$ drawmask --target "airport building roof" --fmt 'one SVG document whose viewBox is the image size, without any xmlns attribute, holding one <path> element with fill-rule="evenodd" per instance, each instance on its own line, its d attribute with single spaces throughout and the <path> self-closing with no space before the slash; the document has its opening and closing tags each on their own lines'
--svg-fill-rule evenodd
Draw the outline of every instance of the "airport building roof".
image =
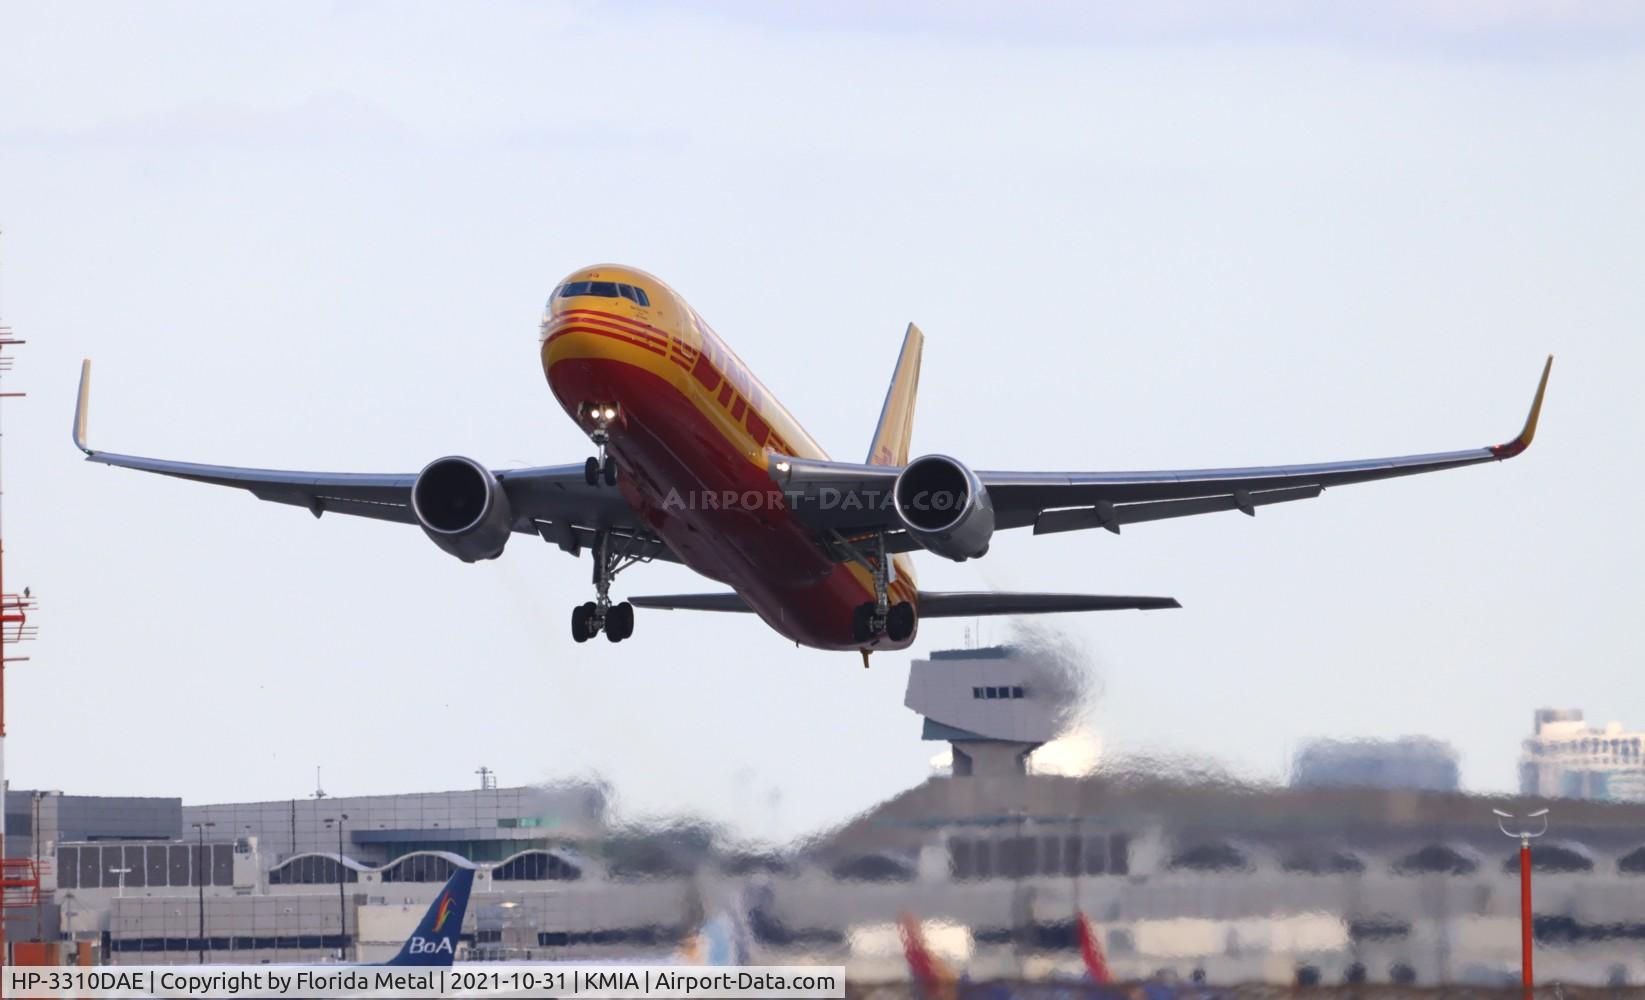
<svg viewBox="0 0 1645 1000">
<path fill-rule="evenodd" d="M 1491 809 L 1522 815 L 1540 808 L 1551 808 L 1550 826 L 1557 838 L 1620 851 L 1645 844 L 1645 805 L 1356 787 L 1290 788 L 1216 781 L 1182 780 L 1145 772 L 1100 771 L 1090 776 L 933 777 L 842 826 L 824 841 L 823 852 L 841 853 L 918 847 L 940 831 L 1005 827 L 1022 822 L 1041 824 L 1080 824 L 1089 829 L 1136 830 L 1153 826 L 1189 840 L 1201 832 L 1273 842 L 1331 842 L 1343 845 L 1443 840 L 1480 845 L 1494 855 L 1505 842 Z"/>
<path fill-rule="evenodd" d="M 338 852 L 339 842 L 335 821 L 344 815 L 342 853 L 376 867 L 409 853 L 448 850 L 476 861 L 493 861 L 531 847 L 547 847 L 602 837 L 607 825 L 607 797 L 604 788 L 594 783 L 570 783 L 561 785 L 477 789 L 398 795 L 346 796 L 183 806 L 183 823 L 212 822 L 217 832 L 258 837 L 261 851 L 278 860 L 301 854 Z"/>
</svg>

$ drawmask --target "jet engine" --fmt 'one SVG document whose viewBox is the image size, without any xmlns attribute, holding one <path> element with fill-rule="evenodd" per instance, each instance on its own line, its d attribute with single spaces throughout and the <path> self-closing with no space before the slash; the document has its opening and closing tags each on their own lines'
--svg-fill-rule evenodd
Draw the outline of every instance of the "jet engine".
<svg viewBox="0 0 1645 1000">
<path fill-rule="evenodd" d="M 994 511 L 985 487 L 971 470 L 955 459 L 941 455 L 927 455 L 910 462 L 895 480 L 894 497 L 897 514 L 911 536 L 926 549 L 951 560 L 959 561 L 982 556 L 987 552 L 995 525 Z"/>
<path fill-rule="evenodd" d="M 411 502 L 413 513 L 429 538 L 443 550 L 466 562 L 497 558 L 501 554 L 512 530 L 512 516 L 507 497 L 500 482 L 489 470 L 473 460 L 462 456 L 449 456 L 432 461 L 418 475 L 412 487 Z"/>
</svg>

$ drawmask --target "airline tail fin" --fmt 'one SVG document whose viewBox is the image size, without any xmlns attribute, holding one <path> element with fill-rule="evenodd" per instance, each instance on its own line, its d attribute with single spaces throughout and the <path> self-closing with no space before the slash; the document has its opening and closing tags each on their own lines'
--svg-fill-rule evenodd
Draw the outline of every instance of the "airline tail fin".
<svg viewBox="0 0 1645 1000">
<path fill-rule="evenodd" d="M 953 1000 L 956 992 L 956 980 L 954 974 L 941 959 L 932 953 L 925 939 L 921 922 L 911 914 L 905 913 L 898 918 L 906 959 L 916 987 L 917 995 L 926 1000 Z"/>
<path fill-rule="evenodd" d="M 722 906 L 705 917 L 695 932 L 685 939 L 671 957 L 673 963 L 682 965 L 743 966 L 751 964 L 750 936 L 746 921 L 746 900 L 743 890 L 731 891 L 724 897 Z"/>
<path fill-rule="evenodd" d="M 699 933 L 703 943 L 702 964 L 713 966 L 742 966 L 750 963 L 750 951 L 745 930 L 735 916 L 728 912 L 721 912 L 713 915 L 704 923 Z"/>
<path fill-rule="evenodd" d="M 866 462 L 870 465 L 899 466 L 907 463 L 923 346 L 923 334 L 915 324 L 910 323 L 885 399 Z"/>
<path fill-rule="evenodd" d="M 1077 911 L 1080 948 L 1082 959 L 1093 982 L 1099 985 L 1110 985 L 1113 981 L 1111 972 L 1107 965 L 1104 953 L 1089 919 L 1083 911 Z"/>
<path fill-rule="evenodd" d="M 450 966 L 453 962 L 475 873 L 473 868 L 459 866 L 434 900 L 418 925 L 397 954 L 384 964 L 390 966 Z"/>
</svg>

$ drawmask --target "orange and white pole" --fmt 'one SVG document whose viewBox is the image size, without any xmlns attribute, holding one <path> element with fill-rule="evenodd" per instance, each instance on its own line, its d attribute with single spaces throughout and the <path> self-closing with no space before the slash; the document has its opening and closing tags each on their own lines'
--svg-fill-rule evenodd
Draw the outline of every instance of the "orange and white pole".
<svg viewBox="0 0 1645 1000">
<path fill-rule="evenodd" d="M 1533 1000 L 1534 988 L 1533 956 L 1534 938 L 1531 880 L 1532 876 L 1532 864 L 1531 839 L 1547 834 L 1549 809 L 1544 808 L 1527 814 L 1523 820 L 1541 819 L 1541 830 L 1532 831 L 1527 823 L 1512 831 L 1505 821 L 1519 819 L 1513 814 L 1495 809 L 1491 810 L 1498 818 L 1499 829 L 1506 835 L 1519 840 L 1520 895 L 1522 962 L 1522 984 L 1524 1000 Z"/>
<path fill-rule="evenodd" d="M 1520 870 L 1522 936 L 1522 975 L 1524 1000 L 1532 1000 L 1534 991 L 1533 956 L 1533 928 L 1531 882 L 1531 854 L 1529 837 L 1522 837 L 1519 855 Z"/>
</svg>

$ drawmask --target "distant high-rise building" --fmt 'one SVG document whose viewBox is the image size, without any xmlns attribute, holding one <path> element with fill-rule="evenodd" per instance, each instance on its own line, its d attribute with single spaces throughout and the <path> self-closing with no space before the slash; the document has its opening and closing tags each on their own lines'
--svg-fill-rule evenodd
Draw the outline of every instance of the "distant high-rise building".
<svg viewBox="0 0 1645 1000">
<path fill-rule="evenodd" d="M 1390 740 L 1365 739 L 1359 740 L 1320 739 L 1310 742 L 1297 753 L 1293 764 L 1292 783 L 1294 787 L 1348 786 L 1435 791 L 1455 791 L 1459 789 L 1459 769 L 1457 752 L 1444 742 L 1429 737 L 1411 736 Z"/>
<path fill-rule="evenodd" d="M 1625 731 L 1620 722 L 1609 722 L 1603 729 L 1585 724 L 1581 710 L 1542 708 L 1534 713 L 1534 735 L 1524 741 L 1520 764 L 1520 792 L 1529 795 L 1611 801 L 1645 802 L 1645 731 Z"/>
</svg>

